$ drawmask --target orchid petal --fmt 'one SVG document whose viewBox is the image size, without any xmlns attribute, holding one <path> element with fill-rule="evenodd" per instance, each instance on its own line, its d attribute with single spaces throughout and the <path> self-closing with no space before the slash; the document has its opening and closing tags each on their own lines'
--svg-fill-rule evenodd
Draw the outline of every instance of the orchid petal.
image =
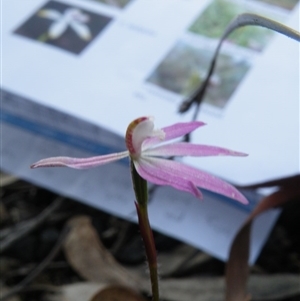
<svg viewBox="0 0 300 301">
<path fill-rule="evenodd" d="M 199 121 L 195 121 L 193 122 L 177 123 L 175 124 L 161 129 L 165 134 L 164 142 L 173 139 L 183 136 L 193 131 L 201 126 L 205 126 L 205 123 Z M 157 137 L 151 137 L 147 139 L 146 138 L 143 144 L 143 149 L 146 149 L 151 146 L 159 143 L 163 141 Z"/>
<path fill-rule="evenodd" d="M 61 19 L 55 22 L 50 26 L 49 31 L 49 36 L 51 39 L 55 39 L 58 38 L 64 33 L 68 26 L 68 23 L 66 19 L 65 18 L 61 18 Z"/>
<path fill-rule="evenodd" d="M 131 155 L 135 154 L 139 154 L 141 151 L 141 144 L 142 144 L 144 140 L 153 129 L 154 126 L 152 121 L 151 121 L 149 117 L 142 117 L 138 118 L 133 121 L 128 125 L 126 133 L 125 138 L 126 145 L 128 150 Z"/>
<path fill-rule="evenodd" d="M 86 158 L 59 157 L 54 157 L 43 159 L 31 165 L 31 168 L 48 167 L 68 167 L 78 169 L 85 169 L 94 167 L 102 165 L 116 161 L 126 157 L 130 155 L 128 151 L 123 151 L 125 152 L 116 153 L 105 155 Z"/>
<path fill-rule="evenodd" d="M 215 146 L 204 145 L 200 145 L 183 142 L 174 143 L 162 145 L 151 149 L 148 149 L 143 152 L 143 157 L 144 155 L 151 156 L 247 156 L 247 154 Z"/>
<path fill-rule="evenodd" d="M 70 25 L 80 38 L 86 41 L 88 41 L 92 38 L 90 30 L 88 26 L 84 24 L 79 23 L 71 20 Z"/>
<path fill-rule="evenodd" d="M 152 117 L 141 117 L 137 119 L 136 119 L 130 123 L 127 129 L 125 139 L 127 148 L 129 151 L 131 156 L 135 156 L 140 154 L 142 151 L 142 145 L 145 140 L 149 137 L 157 137 L 160 141 L 165 139 L 165 133 L 161 130 L 154 130 L 154 126 L 153 119 Z"/>
<path fill-rule="evenodd" d="M 151 162 L 157 159 L 151 159 L 147 158 L 147 159 L 142 158 L 142 159 L 133 161 L 136 169 L 140 176 L 146 180 L 153 183 L 157 185 L 166 185 L 174 187 L 175 189 L 191 193 L 191 194 L 200 199 L 203 198 L 202 194 L 199 189 L 195 186 L 193 182 L 184 179 L 180 176 L 175 173 L 169 173 L 160 167 L 153 164 Z"/>
<path fill-rule="evenodd" d="M 244 204 L 248 203 L 247 199 L 241 194 L 238 190 L 228 183 L 214 176 L 195 168 L 182 163 L 176 161 L 150 157 L 143 157 L 139 160 L 145 165 L 144 169 L 148 167 L 150 171 L 149 165 L 152 165 L 152 169 L 164 171 L 165 177 L 170 176 L 177 175 L 182 181 L 188 181 L 192 182 L 195 186 L 221 194 L 228 197 L 236 200 Z M 147 166 L 144 162 L 148 163 Z"/>
</svg>

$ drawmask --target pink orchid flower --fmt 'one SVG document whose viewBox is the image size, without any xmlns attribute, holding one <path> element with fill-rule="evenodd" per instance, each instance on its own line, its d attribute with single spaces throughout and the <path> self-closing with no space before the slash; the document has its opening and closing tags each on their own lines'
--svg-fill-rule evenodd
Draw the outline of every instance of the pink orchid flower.
<svg viewBox="0 0 300 301">
<path fill-rule="evenodd" d="M 198 187 L 215 192 L 236 200 L 244 204 L 248 203 L 247 199 L 235 188 L 228 183 L 214 176 L 193 167 L 180 162 L 168 159 L 162 157 L 185 156 L 195 156 L 199 157 L 206 156 L 247 156 L 246 154 L 214 146 L 201 145 L 184 142 L 174 142 L 166 144 L 165 142 L 185 135 L 193 131 L 199 127 L 205 125 L 203 122 L 193 121 L 195 122 L 178 123 L 158 130 L 154 130 L 154 124 L 152 118 L 148 117 L 141 117 L 130 123 L 127 129 L 125 140 L 128 151 L 87 158 L 55 157 L 43 159 L 33 164 L 30 168 L 47 167 L 69 167 L 79 169 L 84 169 L 99 166 L 119 160 L 126 157 L 130 157 L 138 174 L 144 179 L 157 185 L 166 185 L 174 187 L 176 189 L 190 193 L 198 198 L 202 198 L 202 195 Z"/>
</svg>

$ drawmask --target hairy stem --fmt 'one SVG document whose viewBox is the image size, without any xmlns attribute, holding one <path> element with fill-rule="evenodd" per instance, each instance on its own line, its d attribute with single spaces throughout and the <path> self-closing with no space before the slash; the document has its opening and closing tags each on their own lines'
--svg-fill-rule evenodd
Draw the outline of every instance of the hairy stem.
<svg viewBox="0 0 300 301">
<path fill-rule="evenodd" d="M 138 220 L 141 234 L 144 245 L 150 274 L 151 287 L 152 291 L 152 301 L 159 301 L 158 271 L 157 260 L 157 256 L 153 234 L 149 221 L 148 214 L 148 198 L 147 181 L 142 178 L 137 172 L 132 161 L 131 162 L 131 172 L 134 190 L 137 202 L 135 203 L 138 216 Z"/>
<path fill-rule="evenodd" d="M 149 222 L 147 206 L 141 206 L 137 203 L 135 203 L 137 211 L 140 229 L 142 238 L 144 243 L 146 254 L 150 275 L 152 294 L 152 301 L 159 301 L 159 294 L 158 275 L 157 256 L 154 239 L 152 230 Z"/>
</svg>

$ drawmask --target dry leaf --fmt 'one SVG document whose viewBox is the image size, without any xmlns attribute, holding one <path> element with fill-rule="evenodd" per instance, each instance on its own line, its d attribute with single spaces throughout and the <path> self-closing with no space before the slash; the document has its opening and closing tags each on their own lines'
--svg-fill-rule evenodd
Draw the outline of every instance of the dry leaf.
<svg viewBox="0 0 300 301">
<path fill-rule="evenodd" d="M 201 253 L 198 249 L 188 245 L 182 244 L 177 247 L 171 252 L 161 252 L 158 257 L 159 266 L 160 266 L 159 272 L 161 276 L 165 278 L 173 276 L 183 273 L 192 267 L 198 266 L 206 262 L 212 258 L 205 253 Z"/>
<path fill-rule="evenodd" d="M 96 293 L 100 290 L 106 287 L 108 285 L 97 283 L 81 282 L 83 283 L 75 283 L 66 285 L 59 287 L 55 290 L 48 294 L 46 300 L 49 301 L 89 301 L 92 297 Z"/>
<path fill-rule="evenodd" d="M 145 299 L 140 296 L 134 291 L 128 288 L 120 286 L 111 286 L 102 290 L 95 295 L 90 301 L 145 301 Z"/>
<path fill-rule="evenodd" d="M 160 281 L 161 298 L 172 301 L 218 301 L 223 300 L 225 286 L 223 277 L 192 277 L 194 278 L 176 279 L 168 279 Z M 253 300 L 270 300 L 274 301 L 283 299 L 300 294 L 300 275 L 281 274 L 279 275 L 250 275 L 248 287 L 249 291 L 253 297 Z"/>
<path fill-rule="evenodd" d="M 70 219 L 67 225 L 70 229 L 69 233 L 65 240 L 64 249 L 67 259 L 70 264 L 83 278 L 93 282 L 112 284 L 118 284 L 134 288 L 140 288 L 139 281 L 119 264 L 116 261 L 113 257 L 104 247 L 99 239 L 96 231 L 92 225 L 89 217 L 85 216 L 81 216 Z"/>
<path fill-rule="evenodd" d="M 161 279 L 160 284 L 160 291 L 161 299 L 171 301 L 218 301 L 223 300 L 225 286 L 223 277 L 190 277 L 192 278 L 170 279 Z M 282 300 L 294 296 L 300 295 L 300 288 L 299 283 L 300 279 L 300 275 L 284 274 L 280 274 L 276 275 L 250 275 L 248 288 L 253 297 L 253 300 L 270 300 L 268 301 Z M 90 283 L 78 283 L 76 284 L 66 285 L 59 288 L 55 295 L 51 294 L 47 300 L 52 301 L 97 301 L 90 299 L 101 289 L 108 287 L 102 284 Z M 100 299 L 103 301 L 106 299 Z"/>
<path fill-rule="evenodd" d="M 1 202 L 0 203 L 0 224 L 3 224 L 9 220 L 9 214 L 7 210 L 5 205 Z"/>
<path fill-rule="evenodd" d="M 262 300 L 267 301 L 284 300 L 293 296 L 300 295 L 300 275 L 286 274 L 276 274 L 274 275 L 260 275 L 250 276 L 249 281 L 248 288 L 254 300 Z"/>
<path fill-rule="evenodd" d="M 3 187 L 11 184 L 19 180 L 18 178 L 8 174 L 6 174 L 2 172 L 0 172 L 0 187 Z"/>
<path fill-rule="evenodd" d="M 2 282 L 0 282 L 0 286 L 1 290 L 0 291 L 0 296 L 2 300 L 2 297 L 6 295 L 10 290 L 9 288 L 5 286 Z M 18 296 L 14 295 L 6 299 L 6 301 L 19 301 L 21 300 Z"/>
<path fill-rule="evenodd" d="M 250 298 L 247 294 L 248 264 L 250 241 L 250 236 L 252 221 L 259 215 L 267 210 L 284 205 L 286 202 L 300 198 L 300 175 L 290 177 L 249 186 L 248 188 L 255 188 L 279 186 L 279 190 L 269 196 L 266 197 L 259 203 L 240 229 L 232 243 L 229 258 L 226 269 L 226 301 L 238 301 L 247 300 Z"/>
</svg>

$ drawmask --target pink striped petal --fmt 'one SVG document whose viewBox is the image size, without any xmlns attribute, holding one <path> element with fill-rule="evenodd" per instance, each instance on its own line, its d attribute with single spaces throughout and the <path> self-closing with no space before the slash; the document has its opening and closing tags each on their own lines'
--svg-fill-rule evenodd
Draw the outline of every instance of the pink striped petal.
<svg viewBox="0 0 300 301">
<path fill-rule="evenodd" d="M 151 163 L 152 159 L 148 160 L 149 159 L 143 159 L 138 161 L 134 161 L 135 168 L 141 177 L 150 182 L 157 185 L 166 185 L 174 187 L 175 189 L 191 193 L 191 194 L 200 199 L 203 198 L 202 194 L 198 188 L 190 181 L 184 179 L 180 176 L 175 173 L 171 174 L 160 167 L 155 166 Z"/>
<path fill-rule="evenodd" d="M 154 148 L 145 150 L 142 155 L 153 156 L 247 156 L 247 154 L 219 147 L 206 145 L 200 145 L 182 142 L 178 143 L 174 143 L 158 146 Z"/>
<path fill-rule="evenodd" d="M 161 178 L 165 178 L 165 181 L 168 181 L 167 177 L 172 177 L 176 175 L 178 181 L 188 182 L 186 181 L 192 182 L 195 186 L 221 194 L 228 197 L 236 200 L 244 204 L 248 204 L 247 200 L 238 190 L 228 183 L 214 176 L 195 168 L 176 161 L 157 158 L 146 157 L 142 157 L 139 163 L 143 165 L 143 169 L 149 169 L 149 173 L 153 170 L 157 173 L 153 174 L 152 172 L 152 176 L 156 176 Z M 181 190 L 178 182 L 178 187 L 177 189 Z"/>
<path fill-rule="evenodd" d="M 198 121 L 193 121 L 195 122 L 177 123 L 175 124 L 161 129 L 165 134 L 165 139 L 164 137 L 163 142 L 183 136 L 193 131 L 199 127 L 205 125 L 205 123 Z M 151 146 L 159 143 L 162 142 L 162 140 L 157 137 L 151 137 L 147 139 L 146 138 L 143 144 L 143 149 L 146 149 Z"/>
<path fill-rule="evenodd" d="M 194 122 L 177 123 L 173 125 L 163 128 L 162 129 L 165 133 L 166 134 L 165 141 L 183 136 L 193 131 L 201 126 L 203 126 L 206 124 L 205 123 L 198 121 L 192 121 Z"/>
<path fill-rule="evenodd" d="M 102 165 L 116 161 L 129 156 L 129 152 L 127 151 L 123 151 L 125 152 L 116 153 L 100 156 L 91 157 L 87 158 L 83 158 L 61 157 L 54 157 L 43 159 L 31 165 L 31 168 L 48 167 L 68 167 L 78 169 L 85 169 L 94 167 Z"/>
</svg>

